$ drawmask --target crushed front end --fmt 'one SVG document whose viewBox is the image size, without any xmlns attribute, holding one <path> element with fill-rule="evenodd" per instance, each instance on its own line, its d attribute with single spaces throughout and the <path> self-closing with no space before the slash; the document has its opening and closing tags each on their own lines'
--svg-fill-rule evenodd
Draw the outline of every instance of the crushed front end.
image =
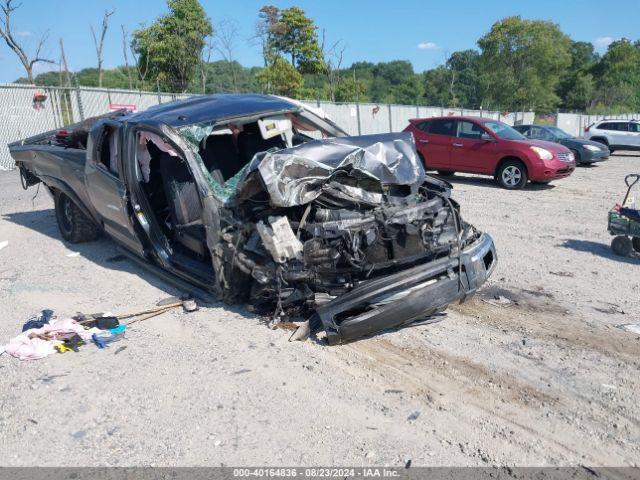
<svg viewBox="0 0 640 480">
<path fill-rule="evenodd" d="M 260 154 L 239 174 L 235 190 L 220 213 L 219 240 L 213 248 L 218 293 L 225 301 L 248 304 L 259 313 L 273 316 L 274 321 L 303 322 L 302 337 L 324 330 L 330 344 L 345 342 L 385 329 L 409 324 L 445 309 L 449 303 L 463 299 L 476 291 L 493 271 L 497 259 L 492 239 L 461 219 L 458 204 L 450 198 L 451 185 L 425 175 L 409 133 L 314 140 L 291 148 Z"/>
</svg>

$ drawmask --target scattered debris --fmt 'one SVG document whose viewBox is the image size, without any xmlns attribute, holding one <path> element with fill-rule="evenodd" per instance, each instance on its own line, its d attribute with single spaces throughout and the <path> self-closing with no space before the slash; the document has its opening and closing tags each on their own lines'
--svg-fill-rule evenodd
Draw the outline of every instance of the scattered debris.
<svg viewBox="0 0 640 480">
<path fill-rule="evenodd" d="M 504 308 L 513 306 L 518 303 L 513 301 L 506 297 L 502 295 L 494 295 L 493 299 L 482 299 L 482 301 L 491 305 Z"/>
<path fill-rule="evenodd" d="M 198 306 L 191 296 L 180 297 L 171 297 L 160 302 L 154 308 L 118 315 L 88 314 L 78 313 L 75 317 L 58 320 L 54 320 L 53 311 L 46 309 L 26 322 L 20 335 L 10 340 L 8 344 L 0 348 L 2 353 L 6 353 L 22 360 L 31 360 L 43 358 L 54 353 L 78 352 L 80 347 L 91 341 L 101 350 L 112 343 L 124 339 L 127 326 L 161 314 L 178 307 L 182 307 L 185 312 L 192 312 L 198 310 Z M 120 324 L 120 319 L 131 319 L 125 324 Z M 114 354 L 121 352 L 125 347 L 121 347 Z"/>
<path fill-rule="evenodd" d="M 640 335 L 640 324 L 620 324 L 622 325 L 617 325 L 617 327 L 630 332 L 636 334 Z"/>
<path fill-rule="evenodd" d="M 9 245 L 7 244 L 10 242 L 6 241 L 2 241 L 1 243 L 0 241 L 0 250 L 4 249 L 4 248 Z"/>
<path fill-rule="evenodd" d="M 407 419 L 409 421 L 413 421 L 417 419 L 420 415 L 421 412 L 419 411 L 415 411 L 409 415 Z"/>
<path fill-rule="evenodd" d="M 549 271 L 549 273 L 557 276 L 573 278 L 575 276 L 572 272 L 562 271 Z"/>
<path fill-rule="evenodd" d="M 73 252 L 66 255 L 66 256 L 71 258 L 78 257 L 80 254 L 80 252 Z"/>
<path fill-rule="evenodd" d="M 25 332 L 26 330 L 33 329 L 41 328 L 45 325 L 50 323 L 54 313 L 53 310 L 47 309 L 41 311 L 39 315 L 32 317 L 24 324 L 22 328 L 22 332 Z"/>
</svg>

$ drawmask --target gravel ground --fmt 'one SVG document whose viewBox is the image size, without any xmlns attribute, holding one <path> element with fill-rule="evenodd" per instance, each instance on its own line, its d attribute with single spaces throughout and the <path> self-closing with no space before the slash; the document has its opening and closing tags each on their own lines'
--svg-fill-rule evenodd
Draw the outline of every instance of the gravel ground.
<svg viewBox="0 0 640 480">
<path fill-rule="evenodd" d="M 344 346 L 328 347 L 316 342 L 288 343 L 288 332 L 269 329 L 244 309 L 214 305 L 193 314 L 166 314 L 133 327 L 124 342 L 101 351 L 86 345 L 81 351 L 25 363 L 4 355 L 0 359 L 0 465 L 154 465 L 404 465 L 410 458 L 413 465 L 637 465 L 640 457 L 639 357 L 640 337 L 616 326 L 640 322 L 640 258 L 620 259 L 610 252 L 605 212 L 622 197 L 625 173 L 640 171 L 640 158 L 622 154 L 599 166 L 578 169 L 571 178 L 546 186 L 510 192 L 496 188 L 489 179 L 458 175 L 451 181 L 466 219 L 495 237 L 500 263 L 482 293 L 464 304 L 451 306 L 441 323 L 391 332 Z M 0 241 L 10 242 L 0 253 L 0 344 L 18 333 L 24 321 L 45 307 L 62 316 L 99 311 L 121 312 L 148 306 L 177 291 L 119 255 L 114 243 L 106 239 L 82 245 L 66 245 L 60 240 L 50 197 L 42 191 L 34 200 L 35 187 L 23 193 L 15 172 L 0 172 Z M 512 300 L 507 306 L 490 303 L 497 294 Z"/>
</svg>

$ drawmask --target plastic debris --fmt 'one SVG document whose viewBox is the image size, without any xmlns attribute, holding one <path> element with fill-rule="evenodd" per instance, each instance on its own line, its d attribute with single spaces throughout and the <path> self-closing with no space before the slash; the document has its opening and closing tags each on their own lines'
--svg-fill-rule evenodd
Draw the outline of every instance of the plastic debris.
<svg viewBox="0 0 640 480">
<path fill-rule="evenodd" d="M 1 250 L 7 246 L 9 242 L 7 241 L 3 241 L 1 242 L 0 243 L 0 250 Z"/>
<path fill-rule="evenodd" d="M 619 325 L 618 327 L 623 329 L 632 333 L 639 334 L 640 336 L 640 324 L 622 324 L 624 325 Z"/>
<path fill-rule="evenodd" d="M 120 332 L 122 333 L 112 334 L 110 333 L 105 335 L 96 333 L 92 334 L 92 340 L 96 346 L 100 349 L 104 348 L 110 344 L 124 339 L 124 332 Z"/>
</svg>

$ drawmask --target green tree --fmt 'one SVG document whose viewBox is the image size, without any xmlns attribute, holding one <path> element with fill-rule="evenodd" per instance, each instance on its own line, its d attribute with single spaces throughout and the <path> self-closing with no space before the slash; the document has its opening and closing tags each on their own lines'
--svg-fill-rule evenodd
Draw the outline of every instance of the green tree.
<svg viewBox="0 0 640 480">
<path fill-rule="evenodd" d="M 570 46 L 570 39 L 552 22 L 536 20 L 524 20 L 518 16 L 506 18 L 495 23 L 489 32 L 477 42 L 482 52 L 480 59 L 481 81 L 486 87 L 485 95 L 491 105 L 512 110 L 520 108 L 530 108 L 542 110 L 551 109 L 558 105 L 560 99 L 555 92 L 562 75 L 566 72 L 571 63 Z"/>
<path fill-rule="evenodd" d="M 558 93 L 562 100 L 561 104 L 563 108 L 575 110 L 585 110 L 589 108 L 593 102 L 595 87 L 594 76 L 590 73 L 599 59 L 597 54 L 595 53 L 593 44 L 586 42 L 580 42 L 572 41 L 570 46 L 571 64 L 560 83 L 559 82 Z"/>
<path fill-rule="evenodd" d="M 282 58 L 277 56 L 269 66 L 256 73 L 256 79 L 266 93 L 272 93 L 280 95 L 295 97 L 298 91 L 303 85 L 303 77 L 293 66 L 293 65 Z"/>
<path fill-rule="evenodd" d="M 570 88 L 568 88 L 564 99 L 564 104 L 567 108 L 577 110 L 584 111 L 590 108 L 594 98 L 595 84 L 593 76 L 591 74 L 581 71 L 578 73 L 573 74 L 569 77 L 570 83 L 569 81 Z"/>
<path fill-rule="evenodd" d="M 424 100 L 427 105 L 442 106 L 450 106 L 450 84 L 451 72 L 446 66 L 440 66 L 427 71 L 424 75 Z"/>
<path fill-rule="evenodd" d="M 138 57 L 138 64 L 140 68 L 148 68 L 149 79 L 157 82 L 163 90 L 183 92 L 187 90 L 196 73 L 196 68 L 200 61 L 200 56 L 205 44 L 205 38 L 214 32 L 210 21 L 198 0 L 168 0 L 169 13 L 157 19 L 153 24 L 146 28 L 142 28 L 133 32 L 132 46 Z"/>
<path fill-rule="evenodd" d="M 292 65 L 302 73 L 312 73 L 322 71 L 324 67 L 322 52 L 318 43 L 317 28 L 312 19 L 308 18 L 302 9 L 295 6 L 280 12 L 278 23 L 275 24 L 273 44 L 277 51 L 290 57 Z"/>
<path fill-rule="evenodd" d="M 475 50 L 471 49 L 452 53 L 445 64 L 450 73 L 449 88 L 450 98 L 449 106 L 457 107 L 462 106 L 469 108 L 478 108 L 481 103 L 481 96 L 479 74 L 479 64 L 480 54 Z"/>
<path fill-rule="evenodd" d="M 616 107 L 620 109 L 635 110 L 640 108 L 640 42 L 633 43 L 629 40 L 623 39 L 611 44 L 599 63 L 594 69 L 597 77 L 597 100 L 606 107 Z"/>
<path fill-rule="evenodd" d="M 365 102 L 369 100 L 368 96 L 366 94 L 366 84 L 361 80 L 355 79 L 347 75 L 341 79 L 336 89 L 335 96 L 337 102 Z"/>
</svg>

